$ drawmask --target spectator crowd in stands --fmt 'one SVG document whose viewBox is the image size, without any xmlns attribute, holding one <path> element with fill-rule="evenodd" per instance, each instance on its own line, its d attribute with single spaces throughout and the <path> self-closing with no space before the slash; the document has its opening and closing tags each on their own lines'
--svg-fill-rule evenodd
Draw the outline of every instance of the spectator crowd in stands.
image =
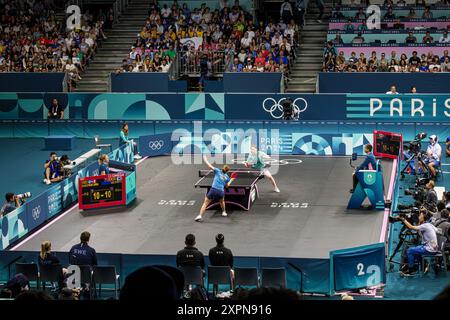
<svg viewBox="0 0 450 320">
<path fill-rule="evenodd" d="M 416 50 L 410 55 L 392 50 L 390 54 L 373 50 L 367 58 L 362 50 L 355 47 L 350 56 L 346 56 L 344 51 L 340 51 L 340 47 L 345 44 L 340 33 L 336 33 L 335 38 L 329 41 L 325 44 L 322 71 L 327 72 L 450 72 L 450 68 L 448 50 L 444 50 L 442 55 L 433 53 L 439 51 L 432 46 L 444 46 L 450 44 L 450 37 L 447 30 L 443 30 L 439 31 L 435 28 L 432 36 L 431 29 L 419 28 L 424 29 L 424 33 L 418 34 L 414 34 L 414 30 L 410 29 L 405 32 L 404 39 L 399 46 L 421 44 L 429 47 L 426 53 L 419 54 Z M 364 37 L 363 31 L 368 29 L 366 23 L 359 24 L 356 31 L 353 21 L 363 20 L 367 19 L 366 11 L 364 7 L 359 7 L 354 17 L 345 17 L 340 7 L 336 7 L 331 16 L 332 19 L 348 20 L 344 27 L 345 32 L 354 31 L 355 35 L 349 44 L 363 44 L 368 42 Z M 404 1 L 399 1 L 395 4 L 390 0 L 386 0 L 383 5 L 384 9 L 383 16 L 384 19 L 396 19 L 400 18 L 398 8 L 406 5 Z M 433 11 L 431 7 L 425 5 L 422 1 L 418 1 L 416 5 L 420 6 L 422 12 L 420 16 L 416 14 L 415 8 L 410 7 L 408 15 L 404 18 L 411 19 L 433 19 Z M 393 31 L 397 39 L 399 38 L 398 30 L 404 30 L 404 25 L 398 24 L 393 26 L 397 32 Z M 448 5 L 447 1 L 444 1 L 438 5 Z M 381 43 L 381 39 L 375 42 Z M 438 32 L 438 36 L 434 35 Z"/>
<path fill-rule="evenodd" d="M 63 22 L 56 19 L 53 0 L 30 0 L 26 1 L 11 0 L 0 3 L 1 22 L 0 27 L 0 72 L 66 72 L 71 77 L 67 80 L 71 86 L 81 79 L 81 75 L 96 50 L 99 43 L 106 38 L 103 29 L 103 22 L 87 12 L 81 16 L 81 29 L 68 30 Z"/>
<path fill-rule="evenodd" d="M 180 55 L 182 63 L 187 66 L 192 64 L 197 72 L 201 70 L 200 64 L 202 57 L 207 59 L 204 70 L 205 75 L 211 75 L 216 65 L 221 67 L 220 73 L 225 71 L 236 72 L 264 72 L 287 71 L 294 52 L 295 38 L 298 32 L 298 27 L 293 20 L 265 24 L 261 22 L 254 24 L 252 15 L 241 7 L 238 0 L 231 7 L 226 0 L 220 2 L 220 8 L 213 11 L 204 4 L 190 11 L 186 3 L 179 5 L 176 1 L 170 6 L 164 4 L 161 9 L 156 0 L 151 4 L 148 17 L 138 37 L 132 46 L 130 52 L 117 72 L 167 72 L 176 55 Z M 289 14 L 284 14 L 284 18 L 289 18 Z"/>
<path fill-rule="evenodd" d="M 362 51 L 358 56 L 355 51 L 351 52 L 351 56 L 346 58 L 343 51 L 338 52 L 331 42 L 328 42 L 324 50 L 324 56 L 323 71 L 326 72 L 450 72 L 450 59 L 448 50 L 445 50 L 442 56 L 436 55 L 431 51 L 425 54 L 418 55 L 417 51 L 413 51 L 412 55 L 408 57 L 405 53 L 399 54 L 395 51 L 391 52 L 390 57 L 383 53 L 379 54 L 374 50 L 368 58 Z"/>
</svg>

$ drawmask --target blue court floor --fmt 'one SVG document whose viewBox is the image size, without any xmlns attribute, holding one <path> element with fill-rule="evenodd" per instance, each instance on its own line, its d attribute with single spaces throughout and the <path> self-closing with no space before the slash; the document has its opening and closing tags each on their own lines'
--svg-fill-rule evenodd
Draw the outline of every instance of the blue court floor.
<svg viewBox="0 0 450 320">
<path fill-rule="evenodd" d="M 1 203 L 3 203 L 5 193 L 10 192 L 16 193 L 31 192 L 35 196 L 46 190 L 48 186 L 43 183 L 44 162 L 49 158 L 50 151 L 44 150 L 44 138 L 6 138 L 0 140 L 0 150 L 2 150 L 0 158 L 0 166 L 2 170 L 0 186 L 0 191 Z M 78 138 L 75 142 L 73 151 L 66 151 L 54 150 L 58 155 L 67 154 L 71 160 L 93 148 L 95 145 L 94 139 L 88 139 Z M 108 140 L 104 139 L 101 143 L 111 143 L 114 148 L 118 147 L 118 139 L 112 139 Z"/>
</svg>

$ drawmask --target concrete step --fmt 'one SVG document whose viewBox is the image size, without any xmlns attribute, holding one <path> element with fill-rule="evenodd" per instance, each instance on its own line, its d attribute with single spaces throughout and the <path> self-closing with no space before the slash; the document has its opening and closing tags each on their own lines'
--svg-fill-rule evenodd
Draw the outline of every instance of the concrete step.
<svg viewBox="0 0 450 320">
<path fill-rule="evenodd" d="M 315 93 L 315 88 L 301 87 L 295 87 L 291 88 L 289 85 L 286 90 L 286 92 L 291 93 Z"/>
<path fill-rule="evenodd" d="M 302 79 L 307 78 L 316 77 L 319 70 L 298 70 L 294 71 L 293 71 L 290 76 L 291 79 Z"/>
</svg>

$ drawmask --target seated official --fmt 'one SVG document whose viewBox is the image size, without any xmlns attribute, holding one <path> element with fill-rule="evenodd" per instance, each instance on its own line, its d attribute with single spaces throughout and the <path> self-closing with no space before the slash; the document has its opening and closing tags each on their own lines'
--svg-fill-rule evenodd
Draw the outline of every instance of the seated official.
<svg viewBox="0 0 450 320">
<path fill-rule="evenodd" d="M 427 148 L 427 158 L 425 159 L 425 163 L 426 163 L 430 171 L 432 178 L 436 177 L 436 171 L 435 167 L 440 166 L 441 156 L 442 149 L 438 142 L 438 137 L 435 135 L 431 135 L 429 138 L 429 144 Z"/>
<path fill-rule="evenodd" d="M 64 176 L 60 176 L 61 168 L 59 161 L 58 161 L 56 152 L 51 152 L 50 155 L 50 159 L 45 161 L 44 168 L 45 168 L 44 173 L 44 178 L 43 182 L 47 184 L 48 185 L 54 182 L 58 182 L 62 180 Z"/>
<path fill-rule="evenodd" d="M 228 266 L 233 269 L 233 255 L 232 251 L 224 246 L 224 235 L 222 234 L 218 234 L 215 239 L 216 239 L 216 246 L 210 249 L 209 253 L 209 257 L 211 265 L 216 266 Z"/>
<path fill-rule="evenodd" d="M 44 241 L 41 245 L 41 250 L 38 257 L 38 263 L 40 267 L 43 266 L 57 265 L 60 264 L 60 260 L 51 252 L 51 242 L 49 241 Z M 61 277 L 59 283 L 60 288 L 62 288 L 62 285 L 64 277 L 67 273 L 67 269 L 63 268 L 62 269 Z"/>
<path fill-rule="evenodd" d="M 209 250 L 209 258 L 211 266 L 229 266 L 231 270 L 231 276 L 232 282 L 234 278 L 233 263 L 233 255 L 232 251 L 224 246 L 224 234 L 218 234 L 215 238 L 216 242 L 216 246 Z"/>
<path fill-rule="evenodd" d="M 69 263 L 72 265 L 86 265 L 93 266 L 97 265 L 97 258 L 95 249 L 89 246 L 90 236 L 89 232 L 86 231 L 81 233 L 80 238 L 80 243 L 72 247 L 69 252 Z"/>
<path fill-rule="evenodd" d="M 361 170 L 375 170 L 376 166 L 376 159 L 372 152 L 373 148 L 371 144 L 367 144 L 364 148 L 364 152 L 366 153 L 366 157 L 362 163 L 358 166 L 356 167 L 352 177 L 353 177 L 353 187 L 350 191 L 350 193 L 353 193 L 358 183 L 358 179 L 356 173 L 357 172 Z"/>
<path fill-rule="evenodd" d="M 5 198 L 5 202 L 2 207 L 0 211 L 0 215 L 1 217 L 13 211 L 21 206 L 25 200 L 25 199 L 17 197 L 14 193 L 6 193 Z"/>
<path fill-rule="evenodd" d="M 403 217 L 400 218 L 401 220 L 407 228 L 413 230 L 418 231 L 421 237 L 421 245 L 413 247 L 408 248 L 407 251 L 408 269 L 401 274 L 407 276 L 413 276 L 417 271 L 417 264 L 419 260 L 422 255 L 433 255 L 438 252 L 437 233 L 437 228 L 433 225 L 427 221 L 431 218 L 427 210 L 421 210 L 419 214 L 419 226 L 414 226 Z"/>
<path fill-rule="evenodd" d="M 205 267 L 204 257 L 203 253 L 196 248 L 195 245 L 196 243 L 194 234 L 187 234 L 185 240 L 185 248 L 177 252 L 176 259 L 176 263 L 177 267 L 194 266 L 198 266 L 204 269 Z"/>
<path fill-rule="evenodd" d="M 48 119 L 63 119 L 64 115 L 64 111 L 62 107 L 59 104 L 57 99 L 53 99 L 52 102 L 52 103 L 48 110 L 48 116 L 47 114 Z"/>
<path fill-rule="evenodd" d="M 99 175 L 106 175 L 110 173 L 109 166 L 109 159 L 108 155 L 104 154 L 100 156 L 98 161 L 99 165 Z"/>
<path fill-rule="evenodd" d="M 131 139 L 128 138 L 129 132 L 129 128 L 127 123 L 123 123 L 119 138 L 119 147 L 121 147 L 128 144 L 131 144 L 133 149 L 134 155 L 134 159 L 137 160 L 141 159 L 142 157 L 139 155 L 137 147 L 137 143 Z"/>
</svg>

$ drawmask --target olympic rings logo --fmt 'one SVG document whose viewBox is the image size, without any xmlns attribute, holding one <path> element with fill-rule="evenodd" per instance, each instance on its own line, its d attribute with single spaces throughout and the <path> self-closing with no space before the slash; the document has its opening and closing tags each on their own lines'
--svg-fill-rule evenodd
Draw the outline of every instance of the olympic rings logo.
<svg viewBox="0 0 450 320">
<path fill-rule="evenodd" d="M 283 110 L 282 101 L 287 99 L 285 98 L 281 98 L 278 102 L 273 98 L 269 97 L 264 100 L 262 104 L 263 109 L 267 112 L 270 113 L 273 118 L 277 119 L 281 119 L 283 116 Z M 299 97 L 294 100 L 292 106 L 295 114 L 299 114 L 303 112 L 307 109 L 308 105 L 307 101 L 303 98 Z M 297 101 L 302 101 L 303 107 L 304 108 L 300 108 L 301 106 L 297 105 Z"/>
<path fill-rule="evenodd" d="M 160 150 L 164 145 L 164 141 L 160 140 L 155 140 L 157 141 L 150 141 L 148 144 L 149 148 L 154 151 L 156 150 Z"/>
<path fill-rule="evenodd" d="M 41 211 L 41 207 L 39 206 L 38 206 L 32 209 L 32 216 L 34 220 L 35 220 L 39 219 Z"/>
</svg>

